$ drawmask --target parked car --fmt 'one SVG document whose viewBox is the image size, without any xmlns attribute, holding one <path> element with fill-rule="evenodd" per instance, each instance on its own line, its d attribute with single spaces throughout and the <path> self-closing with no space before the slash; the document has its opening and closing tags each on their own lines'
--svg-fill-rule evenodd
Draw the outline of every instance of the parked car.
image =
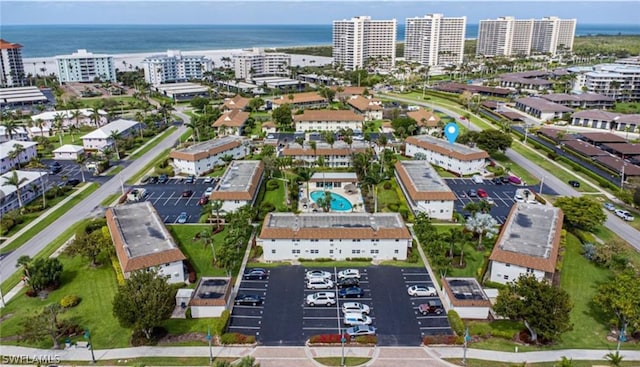
<svg viewBox="0 0 640 367">
<path fill-rule="evenodd" d="M 490 197 L 486 197 L 485 200 L 489 205 L 495 205 L 495 201 L 491 198 Z"/>
<path fill-rule="evenodd" d="M 338 288 L 355 287 L 359 286 L 361 281 L 357 278 L 341 278 L 343 279 L 338 279 L 337 283 L 336 281 L 336 286 L 338 286 Z"/>
<path fill-rule="evenodd" d="M 168 176 L 164 174 L 163 174 L 158 177 L 158 183 L 163 184 L 168 182 Z"/>
<path fill-rule="evenodd" d="M 208 184 L 213 182 L 213 177 L 207 177 L 204 179 L 204 183 L 207 183 Z"/>
<path fill-rule="evenodd" d="M 198 205 L 206 205 L 209 201 L 208 197 L 206 196 L 202 196 L 198 201 Z"/>
<path fill-rule="evenodd" d="M 492 182 L 497 185 L 502 185 L 503 183 L 502 179 L 500 177 L 497 177 L 493 178 Z"/>
<path fill-rule="evenodd" d="M 186 184 L 193 184 L 195 181 L 195 176 L 191 175 L 187 177 L 185 181 Z"/>
<path fill-rule="evenodd" d="M 521 179 L 520 179 L 517 177 L 513 176 L 509 176 L 508 178 L 508 182 L 517 185 L 521 185 L 522 183 Z"/>
<path fill-rule="evenodd" d="M 306 288 L 309 289 L 330 289 L 334 287 L 335 286 L 332 280 L 324 278 L 318 277 L 316 278 L 311 278 L 307 280 Z"/>
<path fill-rule="evenodd" d="M 346 329 L 345 332 L 351 337 L 353 337 L 365 335 L 375 335 L 376 333 L 376 328 L 370 325 L 359 325 L 357 326 L 351 327 Z"/>
<path fill-rule="evenodd" d="M 344 298 L 352 298 L 356 297 L 359 298 L 364 296 L 364 292 L 361 288 L 357 287 L 347 287 L 349 288 L 344 288 L 339 290 L 338 293 L 339 297 Z"/>
<path fill-rule="evenodd" d="M 415 297 L 430 297 L 437 296 L 437 292 L 435 288 L 427 286 L 418 285 L 414 285 L 409 287 L 408 287 L 407 291 L 410 296 Z"/>
<path fill-rule="evenodd" d="M 476 190 L 474 189 L 470 189 L 467 193 L 468 197 L 477 197 L 478 195 Z"/>
<path fill-rule="evenodd" d="M 243 277 L 246 280 L 254 280 L 258 279 L 261 280 L 266 278 L 267 276 L 267 272 L 265 269 L 261 268 L 249 268 L 244 270 Z"/>
<path fill-rule="evenodd" d="M 360 279 L 360 271 L 357 269 L 347 269 L 340 271 L 336 274 L 338 279 L 345 278 L 352 278 L 354 277 Z"/>
<path fill-rule="evenodd" d="M 204 195 L 209 196 L 211 195 L 213 191 L 213 187 L 207 187 L 207 189 L 205 191 Z"/>
<path fill-rule="evenodd" d="M 500 179 L 503 184 L 507 184 L 511 182 L 509 178 L 511 176 L 504 176 L 500 177 Z"/>
<path fill-rule="evenodd" d="M 368 305 L 357 302 L 344 302 L 342 306 L 342 311 L 343 313 L 354 312 L 359 312 L 365 314 L 369 314 L 370 310 L 370 308 Z"/>
<path fill-rule="evenodd" d="M 250 305 L 255 306 L 263 304 L 264 300 L 265 299 L 261 296 L 252 294 L 238 294 L 234 302 L 237 305 Z"/>
<path fill-rule="evenodd" d="M 188 216 L 186 212 L 181 212 L 177 219 L 177 222 L 181 224 L 183 224 L 187 222 Z"/>
<path fill-rule="evenodd" d="M 472 181 L 477 184 L 482 184 L 484 181 L 482 176 L 480 175 L 473 175 L 472 177 Z"/>
<path fill-rule="evenodd" d="M 611 203 L 605 203 L 604 206 L 604 208 L 610 211 L 614 211 L 616 210 L 615 206 Z"/>
<path fill-rule="evenodd" d="M 305 275 L 305 279 L 316 278 L 321 278 L 330 279 L 333 275 L 329 272 L 321 270 L 309 270 L 311 271 L 307 271 Z"/>
<path fill-rule="evenodd" d="M 372 319 L 368 316 L 358 312 L 351 312 L 349 313 L 345 313 L 343 318 L 343 322 L 344 324 L 349 326 L 364 325 L 368 325 L 372 323 Z"/>
<path fill-rule="evenodd" d="M 193 190 L 184 190 L 181 195 L 183 197 L 191 197 L 193 193 Z"/>
<path fill-rule="evenodd" d="M 79 185 L 81 181 L 78 179 L 70 179 L 66 181 L 65 185 L 73 187 Z"/>
<path fill-rule="evenodd" d="M 569 185 L 573 187 L 578 188 L 580 187 L 580 183 L 577 181 L 573 180 L 569 180 L 568 183 Z"/>
<path fill-rule="evenodd" d="M 158 182 L 159 180 L 158 176 L 150 176 L 148 180 L 148 183 L 153 184 L 159 183 Z"/>
<path fill-rule="evenodd" d="M 478 197 L 482 198 L 486 198 L 488 197 L 488 193 L 483 189 L 477 189 L 477 193 Z"/>
<path fill-rule="evenodd" d="M 49 174 L 55 174 L 59 173 L 62 169 L 62 168 L 59 164 L 57 165 L 51 165 L 49 168 Z"/>
<path fill-rule="evenodd" d="M 335 294 L 334 292 L 319 292 L 308 295 L 306 299 L 306 304 L 310 306 L 320 305 L 327 306 L 331 306 L 336 303 Z"/>
<path fill-rule="evenodd" d="M 616 215 L 626 221 L 633 221 L 634 219 L 634 218 L 628 211 L 620 209 L 616 209 L 615 212 Z"/>
<path fill-rule="evenodd" d="M 421 313 L 425 316 L 429 314 L 434 314 L 439 315 L 444 312 L 444 308 L 440 305 L 438 304 L 434 301 L 429 301 L 427 302 L 428 303 L 420 304 L 418 308 Z"/>
</svg>

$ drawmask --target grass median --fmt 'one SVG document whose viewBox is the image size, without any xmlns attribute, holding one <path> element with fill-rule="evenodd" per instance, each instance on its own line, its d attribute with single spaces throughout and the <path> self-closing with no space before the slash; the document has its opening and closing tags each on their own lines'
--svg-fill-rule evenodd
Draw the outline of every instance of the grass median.
<svg viewBox="0 0 640 367">
<path fill-rule="evenodd" d="M 167 148 L 157 155 L 154 159 L 149 162 L 140 170 L 134 175 L 126 181 L 127 184 L 132 185 L 134 184 L 152 168 L 166 158 L 171 149 L 172 148 Z"/>
<path fill-rule="evenodd" d="M 133 160 L 139 158 L 155 147 L 156 143 L 161 141 L 168 137 L 172 133 L 177 129 L 175 126 L 171 126 L 162 133 L 151 140 L 143 147 L 128 157 L 129 160 Z"/>
</svg>

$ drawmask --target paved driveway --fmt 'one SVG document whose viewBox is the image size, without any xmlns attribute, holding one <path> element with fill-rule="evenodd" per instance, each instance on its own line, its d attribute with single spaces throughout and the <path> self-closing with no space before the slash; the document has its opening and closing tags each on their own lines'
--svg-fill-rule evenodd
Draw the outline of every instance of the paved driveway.
<svg viewBox="0 0 640 367">
<path fill-rule="evenodd" d="M 204 183 L 204 178 L 199 178 L 192 184 L 186 184 L 184 179 L 177 178 L 173 178 L 164 184 L 148 184 L 137 186 L 145 188 L 147 192 L 145 200 L 151 202 L 165 223 L 176 223 L 178 217 L 182 212 L 186 212 L 188 217 L 187 223 L 198 223 L 202 210 L 202 206 L 198 205 L 198 202 L 208 187 L 214 187 L 214 183 Z M 185 197 L 181 196 L 185 190 L 190 190 L 194 192 L 189 196 Z"/>
</svg>

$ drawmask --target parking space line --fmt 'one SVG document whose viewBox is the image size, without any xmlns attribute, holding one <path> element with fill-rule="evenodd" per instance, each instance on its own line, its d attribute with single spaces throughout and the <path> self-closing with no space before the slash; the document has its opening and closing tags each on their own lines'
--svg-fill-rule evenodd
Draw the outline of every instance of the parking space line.
<svg viewBox="0 0 640 367">
<path fill-rule="evenodd" d="M 181 199 L 182 199 L 181 195 L 178 195 L 174 204 L 174 206 L 177 206 Z"/>
<path fill-rule="evenodd" d="M 161 192 L 160 194 L 153 202 L 154 205 L 160 200 L 162 199 L 164 192 Z"/>
<path fill-rule="evenodd" d="M 421 331 L 423 329 L 427 330 L 431 329 L 434 330 L 451 329 L 450 327 L 420 327 Z"/>
<path fill-rule="evenodd" d="M 403 272 L 402 275 L 416 275 L 414 276 L 428 275 L 428 272 L 424 271 L 426 272 Z"/>
<path fill-rule="evenodd" d="M 166 199 L 163 205 L 164 206 L 166 206 L 169 200 L 173 197 L 174 193 L 172 192 L 170 196 Z"/>
<path fill-rule="evenodd" d="M 448 316 L 445 316 L 433 315 L 431 316 L 416 316 L 416 318 L 420 320 L 421 319 L 433 319 L 442 318 L 440 319 L 448 318 Z"/>
<path fill-rule="evenodd" d="M 321 327 L 304 327 L 301 329 L 306 330 L 335 330 L 338 328 Z"/>
<path fill-rule="evenodd" d="M 255 319 L 260 319 L 264 316 L 249 316 L 239 315 L 235 315 L 231 318 L 238 318 Z"/>
<path fill-rule="evenodd" d="M 308 320 L 333 320 L 337 319 L 339 320 L 341 318 L 331 317 L 319 317 L 303 316 L 303 319 Z"/>
<path fill-rule="evenodd" d="M 260 328 L 261 327 L 245 326 L 228 326 L 228 328 L 240 329 L 244 329 L 259 330 Z"/>
<path fill-rule="evenodd" d="M 258 291 L 265 292 L 267 291 L 263 288 L 250 288 L 240 287 L 239 290 L 246 291 Z M 265 287 L 266 289 L 266 284 Z"/>
</svg>

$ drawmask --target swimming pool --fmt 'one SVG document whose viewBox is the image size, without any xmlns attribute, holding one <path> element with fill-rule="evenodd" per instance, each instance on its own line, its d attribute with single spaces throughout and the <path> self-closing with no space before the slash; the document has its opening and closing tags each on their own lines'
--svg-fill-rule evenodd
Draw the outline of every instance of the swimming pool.
<svg viewBox="0 0 640 367">
<path fill-rule="evenodd" d="M 349 200 L 342 196 L 331 191 L 331 210 L 336 211 L 352 211 L 352 205 Z M 314 191 L 310 193 L 310 197 L 316 204 L 318 199 L 324 197 L 324 191 Z"/>
</svg>

